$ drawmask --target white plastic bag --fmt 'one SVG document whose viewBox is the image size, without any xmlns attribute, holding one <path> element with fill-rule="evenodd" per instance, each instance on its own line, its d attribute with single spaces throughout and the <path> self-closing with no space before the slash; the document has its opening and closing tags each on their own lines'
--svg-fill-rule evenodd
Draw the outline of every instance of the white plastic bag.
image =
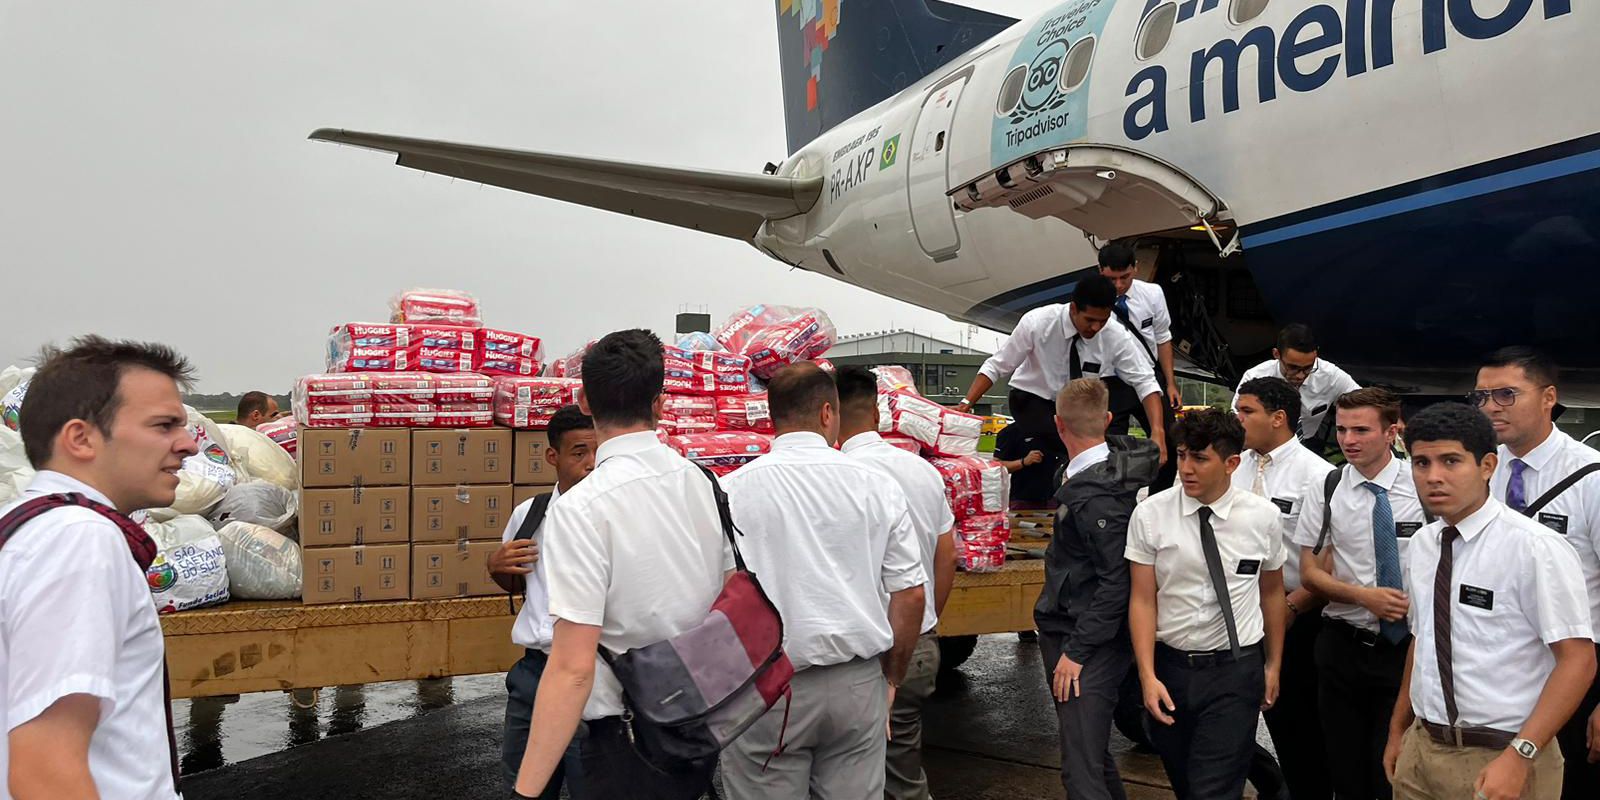
<svg viewBox="0 0 1600 800">
<path fill-rule="evenodd" d="M 282 532 L 292 531 L 298 508 L 298 499 L 296 494 L 268 481 L 258 480 L 248 480 L 231 487 L 210 517 L 219 528 L 231 522 L 243 522 Z"/>
<path fill-rule="evenodd" d="M 160 551 L 147 571 L 147 578 L 158 613 L 172 613 L 227 602 L 229 598 L 228 574 L 221 540 L 214 533 L 198 541 L 180 545 Z"/>
<path fill-rule="evenodd" d="M 0 426 L 0 505 L 7 503 L 21 495 L 35 474 L 26 457 L 23 444 L 19 433 L 4 426 Z"/>
<path fill-rule="evenodd" d="M 240 478 L 218 425 L 186 405 L 189 432 L 195 436 L 199 449 L 198 453 L 185 459 L 178 475 L 180 482 L 171 508 L 149 510 L 153 520 L 165 521 L 182 514 L 205 515 L 221 502 L 226 493 Z"/>
<path fill-rule="evenodd" d="M 192 515 L 178 515 L 159 520 L 153 516 L 142 524 L 147 533 L 152 537 L 160 550 L 166 550 L 184 545 L 196 543 L 217 533 L 215 527 L 203 517 Z"/>
<path fill-rule="evenodd" d="M 218 426 L 228 453 L 246 480 L 262 480 L 292 492 L 299 488 L 298 470 L 294 458 L 279 444 L 264 434 L 241 425 L 223 424 Z"/>
<path fill-rule="evenodd" d="M 238 599 L 259 600 L 286 600 L 302 597 L 302 564 L 300 548 L 294 541 L 268 528 L 243 522 L 232 522 L 223 526 L 217 533 L 224 550 L 230 595 Z"/>
</svg>

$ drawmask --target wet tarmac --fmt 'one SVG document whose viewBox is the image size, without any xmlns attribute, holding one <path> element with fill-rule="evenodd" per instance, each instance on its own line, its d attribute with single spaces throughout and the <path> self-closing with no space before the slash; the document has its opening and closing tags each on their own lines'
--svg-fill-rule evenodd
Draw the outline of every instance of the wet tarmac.
<svg viewBox="0 0 1600 800">
<path fill-rule="evenodd" d="M 235 702 L 197 701 L 174 704 L 188 800 L 281 800 L 286 797 L 308 800 L 434 800 L 440 798 L 499 800 L 510 796 L 500 780 L 499 752 L 503 709 L 502 675 L 487 675 L 432 681 L 382 684 L 321 691 L 314 709 L 297 709 L 286 694 L 248 694 Z M 943 800 L 1006 800 L 1065 797 L 1060 783 L 1055 720 L 1047 696 L 1036 643 L 1001 634 L 981 638 L 976 652 L 931 702 L 926 712 L 925 762 L 934 796 Z M 1130 800 L 1153 800 L 1173 797 L 1156 756 L 1136 752 L 1118 735 L 1116 745 Z"/>
</svg>

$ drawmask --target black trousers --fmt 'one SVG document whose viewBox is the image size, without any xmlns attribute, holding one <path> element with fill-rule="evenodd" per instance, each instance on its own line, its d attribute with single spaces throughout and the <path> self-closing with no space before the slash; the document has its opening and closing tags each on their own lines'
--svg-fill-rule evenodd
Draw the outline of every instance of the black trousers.
<svg viewBox="0 0 1600 800">
<path fill-rule="evenodd" d="M 640 757 L 629 740 L 627 729 L 619 716 L 583 722 L 578 743 L 578 762 L 584 779 L 576 785 L 569 784 L 571 800 L 613 800 L 624 797 L 633 800 L 693 800 L 712 795 L 712 777 L 716 770 L 715 762 L 703 770 L 680 773 L 667 773 L 659 771 Z"/>
<path fill-rule="evenodd" d="M 527 744 L 533 708 L 542 674 L 548 662 L 548 655 L 536 649 L 527 649 L 522 659 L 515 663 L 506 675 L 507 702 L 503 729 L 502 756 L 504 773 L 508 785 L 514 787 Z M 581 776 L 577 767 L 577 743 L 580 739 L 576 736 L 547 784 L 546 790 L 540 795 L 541 800 L 558 800 L 564 782 L 573 793 L 579 791 Z"/>
<path fill-rule="evenodd" d="M 1339 621 L 1327 619 L 1316 641 L 1315 658 L 1318 670 L 1318 707 L 1334 795 L 1341 800 L 1391 799 L 1392 791 L 1383 771 L 1382 760 L 1391 718 L 1403 677 L 1410 637 L 1395 645 Z"/>
<path fill-rule="evenodd" d="M 1313 613 L 1297 617 L 1285 635 L 1278 700 L 1264 715 L 1290 795 L 1295 800 L 1330 800 L 1332 793 L 1324 736 L 1320 725 L 1306 724 L 1318 717 L 1318 669 L 1315 658 L 1315 647 L 1322 628 L 1322 617 Z"/>
<path fill-rule="evenodd" d="M 1132 661 L 1131 645 L 1124 639 L 1101 647 L 1084 667 L 1079 680 L 1079 693 L 1063 704 L 1052 699 L 1058 720 L 1062 766 L 1062 780 L 1067 796 L 1073 800 L 1126 800 L 1125 789 L 1109 745 L 1114 711 L 1123 679 Z M 1048 690 L 1063 649 L 1064 637 L 1041 631 L 1038 636 Z"/>
<path fill-rule="evenodd" d="M 1590 716 L 1600 704 L 1600 677 L 1597 677 L 1574 714 L 1557 735 L 1565 763 L 1562 796 L 1563 800 L 1592 800 L 1600 797 L 1600 764 L 1588 763 L 1588 749 L 1586 745 L 1587 724 Z M 1600 656 L 1600 645 L 1597 645 L 1597 656 Z"/>
<path fill-rule="evenodd" d="M 1158 643 L 1155 655 L 1156 673 L 1176 706 L 1171 726 L 1152 719 L 1149 733 L 1179 800 L 1237 800 L 1242 796 L 1255 747 L 1255 735 L 1265 688 L 1264 657 L 1259 643 L 1246 648 L 1239 660 L 1231 660 L 1225 651 L 1193 660 L 1188 655 Z"/>
<path fill-rule="evenodd" d="M 1130 419 L 1138 421 L 1141 428 L 1150 433 L 1153 429 L 1143 404 L 1134 389 L 1118 377 L 1104 378 L 1110 394 L 1110 409 L 1114 415 L 1106 433 L 1110 435 L 1126 435 L 1130 427 Z M 1150 489 L 1151 494 L 1170 487 L 1174 483 L 1176 472 L 1176 442 L 1169 437 L 1166 443 L 1167 463 L 1159 469 Z M 1164 431 L 1170 434 L 1176 419 L 1166 394 L 1161 393 L 1163 417 L 1160 423 Z"/>
</svg>

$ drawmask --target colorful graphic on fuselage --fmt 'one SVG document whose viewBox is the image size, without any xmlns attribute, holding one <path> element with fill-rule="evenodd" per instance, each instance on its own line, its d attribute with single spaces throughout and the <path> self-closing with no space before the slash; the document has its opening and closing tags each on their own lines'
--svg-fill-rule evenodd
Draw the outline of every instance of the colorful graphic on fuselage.
<svg viewBox="0 0 1600 800">
<path fill-rule="evenodd" d="M 1088 91 L 1093 75 L 1093 49 L 1116 0 L 1071 0 L 1042 17 L 1021 40 L 1008 68 L 992 126 L 991 149 L 992 163 L 997 167 L 1043 149 L 1079 139 L 1086 136 Z M 1087 48 L 1073 53 L 1075 47 Z M 1015 102 L 1005 102 L 1014 96 Z"/>
<path fill-rule="evenodd" d="M 807 85 L 807 110 L 817 110 L 822 72 L 823 55 L 828 48 L 828 42 L 835 37 L 839 25 L 841 0 L 778 0 L 782 14 L 798 17 L 803 42 L 804 62 L 811 72 Z"/>
</svg>

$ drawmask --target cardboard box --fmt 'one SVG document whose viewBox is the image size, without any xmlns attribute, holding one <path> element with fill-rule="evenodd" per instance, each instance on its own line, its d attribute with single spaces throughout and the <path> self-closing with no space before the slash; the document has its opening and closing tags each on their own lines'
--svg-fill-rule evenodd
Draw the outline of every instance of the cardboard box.
<svg viewBox="0 0 1600 800">
<path fill-rule="evenodd" d="M 515 462 L 513 470 L 513 483 L 520 485 L 530 485 L 553 486 L 557 481 L 555 467 L 546 461 L 545 453 L 549 445 L 549 438 L 546 431 L 520 430 L 515 432 Z"/>
<path fill-rule="evenodd" d="M 340 546 L 400 543 L 409 542 L 410 524 L 410 486 L 392 487 L 323 488 L 302 490 L 299 510 L 300 544 L 305 547 Z"/>
<path fill-rule="evenodd" d="M 417 600 L 458 597 L 496 595 L 505 593 L 490 577 L 487 567 L 487 559 L 500 545 L 499 541 L 463 542 L 456 543 L 418 544 L 412 545 L 412 598 Z"/>
<path fill-rule="evenodd" d="M 307 488 L 353 486 L 403 486 L 411 483 L 411 451 L 410 430 L 325 428 L 302 428 L 299 435 L 297 454 L 299 459 L 302 486 Z"/>
<path fill-rule="evenodd" d="M 552 493 L 555 489 L 555 485 L 515 485 L 513 489 L 513 496 L 512 505 L 513 509 L 529 499 L 540 495 Z"/>
<path fill-rule="evenodd" d="M 405 544 L 388 544 L 344 547 L 310 547 L 302 550 L 304 578 L 303 598 L 304 604 L 314 604 L 408 599 L 409 593 L 410 563 L 410 546 Z"/>
<path fill-rule="evenodd" d="M 500 540 L 513 508 L 513 488 L 509 485 L 479 486 L 417 487 L 412 488 L 411 541 L 416 542 L 454 542 L 460 540 Z"/>
<path fill-rule="evenodd" d="M 416 486 L 452 486 L 460 484 L 508 484 L 512 482 L 512 466 L 510 456 L 513 445 L 512 430 L 486 428 L 481 429 L 429 430 L 412 430 L 412 456 L 411 483 Z"/>
</svg>

